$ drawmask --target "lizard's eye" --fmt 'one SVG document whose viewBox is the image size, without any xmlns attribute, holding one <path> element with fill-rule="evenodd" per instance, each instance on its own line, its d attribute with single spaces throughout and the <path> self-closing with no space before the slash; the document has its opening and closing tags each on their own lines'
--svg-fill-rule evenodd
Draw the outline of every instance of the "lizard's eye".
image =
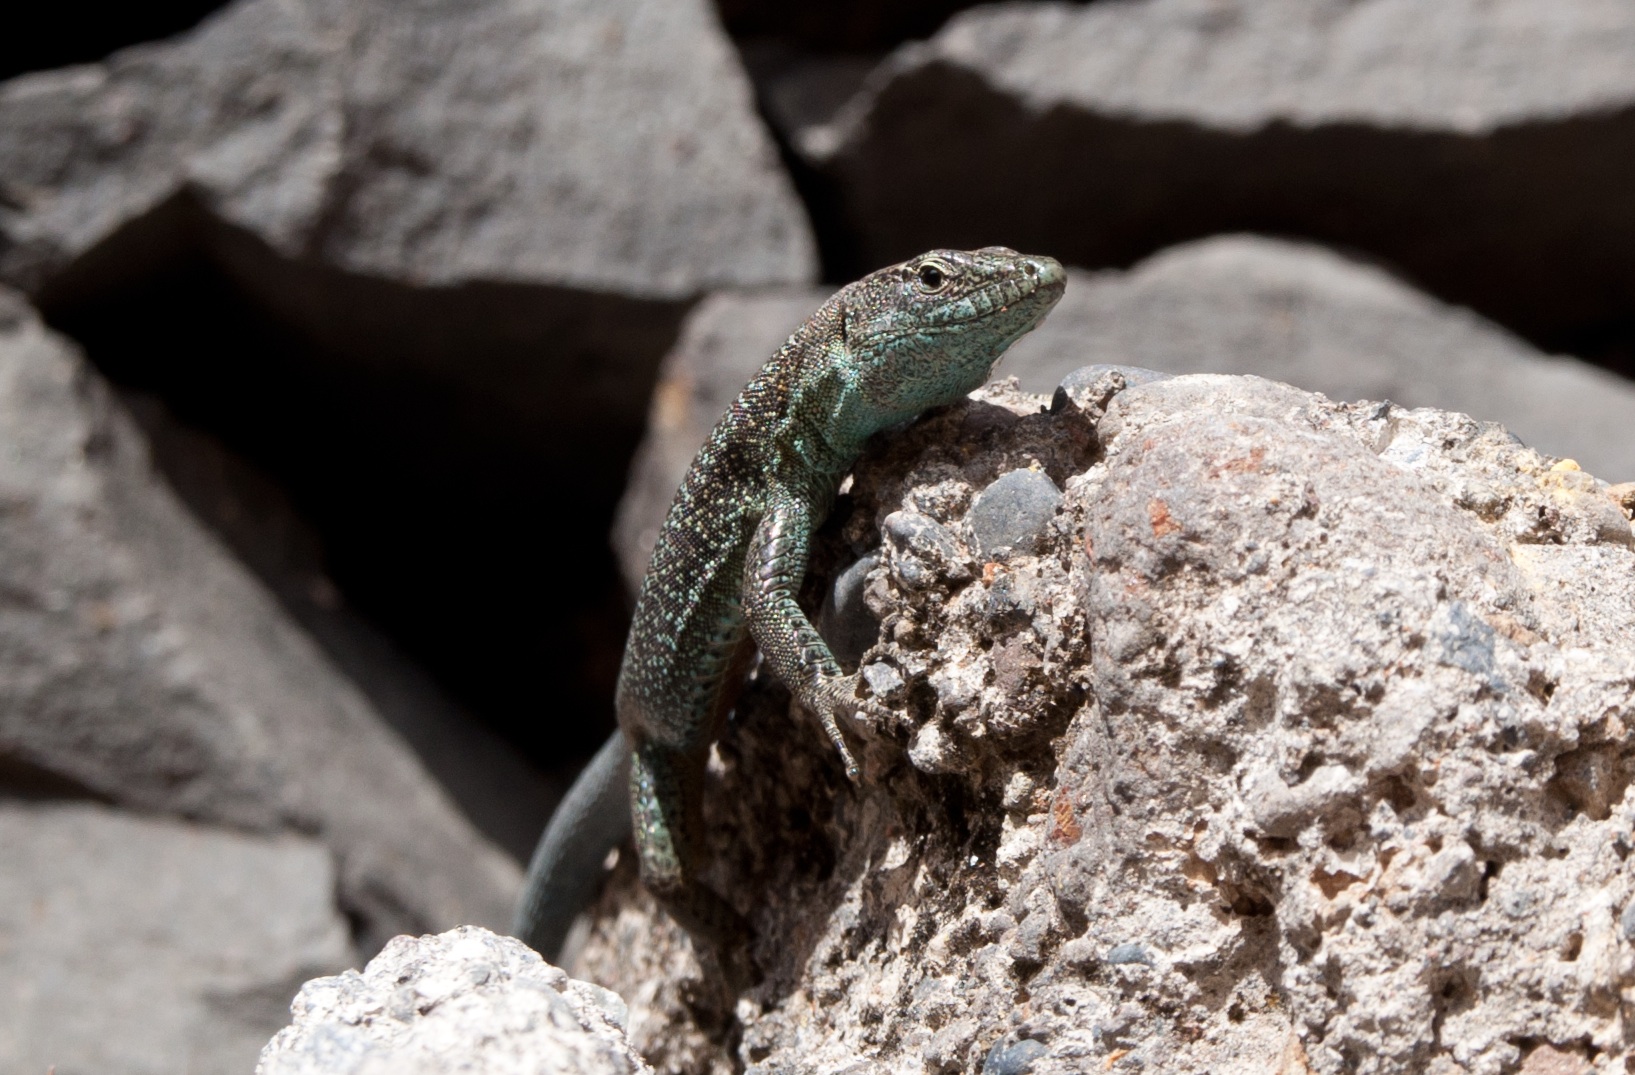
<svg viewBox="0 0 1635 1075">
<path fill-rule="evenodd" d="M 918 268 L 917 275 L 922 288 L 928 292 L 935 292 L 941 290 L 946 283 L 947 277 L 941 267 L 934 263 L 928 262 L 923 264 Z"/>
</svg>

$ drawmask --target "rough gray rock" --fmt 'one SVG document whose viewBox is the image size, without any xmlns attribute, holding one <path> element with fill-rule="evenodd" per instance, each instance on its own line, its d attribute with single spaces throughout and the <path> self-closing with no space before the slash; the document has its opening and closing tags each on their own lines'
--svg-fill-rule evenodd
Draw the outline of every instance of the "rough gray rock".
<svg viewBox="0 0 1635 1075">
<path fill-rule="evenodd" d="M 128 391 L 120 398 L 140 426 L 155 465 L 194 517 L 207 526 L 274 595 L 296 623 L 317 642 L 342 675 L 363 692 L 371 706 L 404 741 L 470 820 L 490 839 L 520 862 L 526 862 L 552 809 L 567 783 L 541 774 L 519 751 L 454 701 L 425 669 L 413 663 L 392 640 L 350 608 L 330 576 L 322 542 L 285 490 L 217 440 L 179 422 L 161 400 Z"/>
<path fill-rule="evenodd" d="M 1001 367 L 1032 391 L 1046 392 L 1073 365 L 1086 362 L 1134 365 L 1174 373 L 1249 373 L 1315 390 L 1337 399 L 1387 399 L 1409 407 L 1438 407 L 1500 422 L 1531 446 L 1575 460 L 1612 481 L 1635 478 L 1635 383 L 1570 357 L 1546 355 L 1468 310 L 1444 305 L 1382 270 L 1319 247 L 1254 236 L 1219 236 L 1165 250 L 1125 272 L 1109 271 L 1075 277 L 1058 308 L 1039 330 L 1020 341 Z"/>
<path fill-rule="evenodd" d="M 1027 391 L 1047 393 L 1066 375 L 1089 362 L 1177 373 L 1251 373 L 1322 392 L 1333 398 L 1389 399 L 1409 407 L 1434 406 L 1500 422 L 1538 449 L 1568 457 L 1614 481 L 1635 477 L 1635 384 L 1572 358 L 1545 355 L 1475 314 L 1440 303 L 1379 269 L 1313 245 L 1242 235 L 1215 237 L 1163 251 L 1127 271 L 1073 272 L 1066 295 L 1048 320 L 1006 354 L 999 372 L 1016 376 Z M 816 288 L 712 295 L 693 311 L 665 362 L 612 538 L 627 582 L 634 593 L 674 490 L 711 427 L 742 386 L 827 294 Z"/>
<path fill-rule="evenodd" d="M 631 1047 L 623 1032 L 628 1013 L 622 1000 L 608 990 L 572 979 L 518 941 L 471 927 L 462 927 L 437 936 L 395 938 L 361 973 L 354 971 L 306 983 L 292 1005 L 295 1021 L 269 1041 L 256 1068 L 257 1075 L 442 1075 L 478 1071 L 491 1075 L 651 1075 L 652 1070 Z"/>
<path fill-rule="evenodd" d="M 33 292 L 115 234 L 185 192 L 215 220 L 249 234 L 285 259 L 313 259 L 353 274 L 418 286 L 507 281 L 666 298 L 685 297 L 707 287 L 805 281 L 815 273 L 814 251 L 801 211 L 755 114 L 748 83 L 704 2 L 594 4 L 576 0 L 437 0 L 407 5 L 383 0 L 241 0 L 174 42 L 128 49 L 99 64 L 25 76 L 0 87 L 0 276 Z"/>
<path fill-rule="evenodd" d="M 958 15 L 928 42 L 906 45 L 874 72 L 859 95 L 832 118 L 790 131 L 792 143 L 833 177 L 863 264 L 888 263 L 930 245 L 979 246 L 998 241 L 1088 267 L 1126 265 L 1170 243 L 1218 232 L 1248 230 L 1300 235 L 1366 250 L 1395 262 L 1440 297 L 1476 308 L 1537 339 L 1629 319 L 1635 307 L 1626 283 L 1635 264 L 1635 212 L 1618 151 L 1635 135 L 1635 11 L 1617 0 L 1457 0 L 1429 5 L 1406 0 L 1134 0 L 1107 4 L 997 4 Z"/>
<path fill-rule="evenodd" d="M 865 744 L 863 782 L 849 786 L 820 730 L 763 677 L 750 685 L 712 763 L 704 805 L 714 856 L 706 878 L 749 916 L 762 983 L 736 997 L 636 885 L 628 861 L 616 873 L 576 972 L 622 992 L 631 1003 L 633 1038 L 660 1072 L 1003 1071 L 1419 1072 L 1624 1071 L 1623 993 L 1635 986 L 1635 946 L 1618 923 L 1635 896 L 1634 849 L 1635 548 L 1627 491 L 1521 445 L 1500 427 L 1448 412 L 1339 402 L 1252 377 L 1182 376 L 1127 389 L 1114 372 L 1078 386 L 1055 405 L 1000 385 L 885 442 L 855 471 L 851 507 L 816 552 L 833 563 L 877 545 L 884 551 L 864 595 L 884 627 L 863 668 L 894 717 Z M 1065 494 L 1035 553 L 983 564 L 972 548 L 971 503 L 996 477 L 1025 467 L 1046 473 Z"/>
<path fill-rule="evenodd" d="M 262 587 L 188 514 L 150 467 L 144 441 L 105 384 L 67 344 L 46 330 L 16 293 L 0 291 L 0 765 L 8 777 L 64 786 L 128 807 L 263 832 L 297 831 L 318 836 L 337 855 L 341 904 L 362 928 L 365 948 L 399 932 L 470 922 L 504 923 L 519 880 L 517 866 L 475 833 L 354 685 L 340 675 Z"/>
<path fill-rule="evenodd" d="M 109 1075 L 168 1075 L 179 1070 L 211 1074 L 247 1071 L 269 1035 L 285 1022 L 290 991 L 309 976 L 340 970 L 354 960 L 345 921 L 333 905 L 335 874 L 329 849 L 308 837 L 252 836 L 168 820 L 140 818 L 88 803 L 0 803 L 0 1068 L 10 1072 L 97 1072 Z"/>
</svg>

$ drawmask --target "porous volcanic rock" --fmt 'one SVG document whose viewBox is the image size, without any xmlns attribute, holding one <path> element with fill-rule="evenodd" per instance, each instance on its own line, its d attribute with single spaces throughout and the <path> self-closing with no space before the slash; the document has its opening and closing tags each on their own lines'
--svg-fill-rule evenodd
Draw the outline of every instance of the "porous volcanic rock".
<svg viewBox="0 0 1635 1075">
<path fill-rule="evenodd" d="M 477 1071 L 492 1075 L 648 1075 L 653 1071 L 631 1047 L 624 1034 L 625 1004 L 607 989 L 571 979 L 520 942 L 473 927 L 462 927 L 437 936 L 397 937 L 364 969 L 306 983 L 292 1005 L 295 1021 L 269 1041 L 257 1066 L 257 1075 L 447 1075 Z"/>
<path fill-rule="evenodd" d="M 704 876 L 748 915 L 760 981 L 739 991 L 641 892 L 624 857 L 574 972 L 621 992 L 632 1006 L 632 1038 L 660 1072 L 1029 1072 L 1044 1075 L 1138 1065 L 1149 1071 L 1409 1072 L 1624 1071 L 1623 997 L 1635 984 L 1634 866 L 1635 554 L 1629 491 L 1521 445 L 1501 427 L 1445 411 L 1330 400 L 1260 378 L 1190 375 L 1138 385 L 1111 371 L 1046 400 L 1000 384 L 887 440 L 862 461 L 815 553 L 814 595 L 846 564 L 877 551 L 863 594 L 880 634 L 862 660 L 862 679 L 894 715 L 866 734 L 863 781 L 850 787 L 821 731 L 765 675 L 752 682 L 711 761 L 704 802 L 713 855 Z M 978 557 L 971 522 L 996 486 L 1045 488 L 1061 490 L 1060 509 L 1003 552 Z"/>
<path fill-rule="evenodd" d="M 181 1070 L 208 1073 L 246 1072 L 269 1035 L 286 1022 L 288 998 L 299 983 L 316 974 L 336 972 L 355 961 L 346 921 L 334 903 L 335 873 L 331 851 L 319 840 L 288 834 L 274 836 L 243 834 L 170 819 L 141 817 L 83 801 L 0 802 L 0 1013 L 0 1069 L 10 1072 L 97 1072 L 106 1075 L 165 1075 Z"/>
<path fill-rule="evenodd" d="M 341 908 L 357 923 L 365 949 L 396 933 L 470 922 L 504 924 L 519 881 L 518 866 L 475 832 L 354 684 L 345 678 L 267 592 L 185 509 L 150 465 L 146 444 L 106 384 L 70 345 L 44 328 L 17 293 L 0 290 L 0 779 L 28 787 L 93 796 L 125 807 L 260 832 L 296 831 L 318 837 L 336 856 Z"/>
<path fill-rule="evenodd" d="M 841 112 L 790 130 L 791 143 L 831 176 L 862 265 L 890 262 L 930 245 L 1034 247 L 1086 268 L 1126 264 L 1174 242 L 1224 231 L 1278 232 L 1348 246 L 1388 259 L 1437 296 L 1472 307 L 1531 337 L 1559 347 L 1635 317 L 1635 204 L 1622 164 L 1635 137 L 1635 10 L 1617 0 L 1458 0 L 1430 5 L 1408 0 L 1135 0 L 1103 4 L 998 4 L 958 14 L 929 42 L 906 45 L 885 62 Z"/>
</svg>

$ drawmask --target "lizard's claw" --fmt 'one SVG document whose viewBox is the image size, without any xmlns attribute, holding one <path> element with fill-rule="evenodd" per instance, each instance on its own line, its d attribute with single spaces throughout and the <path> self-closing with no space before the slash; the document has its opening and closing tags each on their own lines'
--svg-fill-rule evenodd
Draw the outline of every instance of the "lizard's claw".
<svg viewBox="0 0 1635 1075">
<path fill-rule="evenodd" d="M 848 778 L 856 783 L 860 778 L 860 769 L 841 732 L 839 718 L 843 714 L 862 724 L 865 731 L 872 731 L 882 726 L 891 713 L 872 698 L 858 697 L 859 678 L 855 676 L 832 676 L 821 681 L 816 688 L 813 708 L 817 711 L 825 731 L 839 753 L 844 764 Z"/>
</svg>

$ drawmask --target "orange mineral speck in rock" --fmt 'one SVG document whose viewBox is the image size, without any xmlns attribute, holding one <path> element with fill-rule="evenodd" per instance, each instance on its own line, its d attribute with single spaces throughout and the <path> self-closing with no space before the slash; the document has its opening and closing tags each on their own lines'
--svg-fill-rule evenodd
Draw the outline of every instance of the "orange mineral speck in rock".
<svg viewBox="0 0 1635 1075">
<path fill-rule="evenodd" d="M 1054 842 L 1065 845 L 1075 843 L 1082 837 L 1082 829 L 1075 818 L 1071 798 L 1065 789 L 1058 790 L 1051 804 L 1051 827 L 1049 833 L 1050 839 Z"/>
<path fill-rule="evenodd" d="M 1251 473 L 1262 469 L 1266 454 L 1265 448 L 1258 446 L 1251 448 L 1249 455 L 1226 460 L 1215 465 L 1210 472 L 1210 477 L 1218 477 L 1226 473 Z"/>
<path fill-rule="evenodd" d="M 1154 499 L 1149 502 L 1148 511 L 1151 528 L 1155 537 L 1162 537 L 1179 531 L 1182 527 L 1171 515 L 1167 505 L 1162 500 Z"/>
</svg>

